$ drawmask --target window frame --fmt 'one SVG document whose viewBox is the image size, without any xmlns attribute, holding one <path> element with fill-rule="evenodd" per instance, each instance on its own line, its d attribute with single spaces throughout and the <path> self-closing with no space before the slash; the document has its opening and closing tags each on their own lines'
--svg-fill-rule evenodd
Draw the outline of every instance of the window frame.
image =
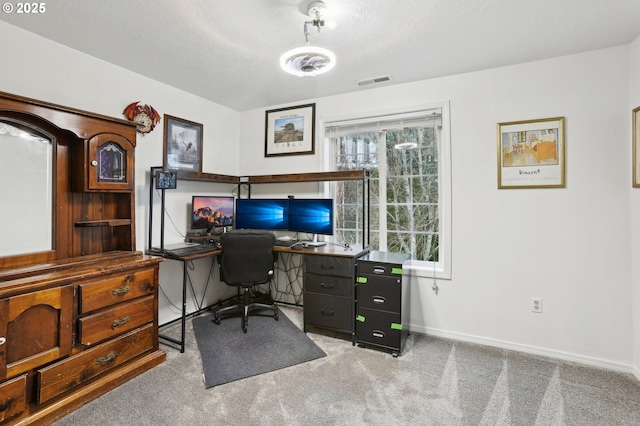
<svg viewBox="0 0 640 426">
<path fill-rule="evenodd" d="M 320 140 L 324 141 L 322 152 L 322 166 L 325 171 L 334 171 L 335 157 L 335 148 L 331 142 L 331 137 L 326 134 L 326 129 L 331 123 L 350 120 L 365 120 L 369 117 L 378 117 L 396 115 L 409 114 L 413 111 L 440 109 L 442 128 L 438 149 L 439 209 L 440 234 L 439 243 L 440 256 L 437 262 L 411 259 L 408 264 L 409 272 L 414 276 L 437 279 L 451 279 L 452 269 L 452 222 L 451 143 L 450 120 L 450 109 L 448 100 L 409 108 L 396 108 L 379 112 L 366 112 L 339 116 L 323 117 L 319 119 Z M 324 195 L 334 197 L 334 185 L 326 184 L 324 188 Z"/>
</svg>

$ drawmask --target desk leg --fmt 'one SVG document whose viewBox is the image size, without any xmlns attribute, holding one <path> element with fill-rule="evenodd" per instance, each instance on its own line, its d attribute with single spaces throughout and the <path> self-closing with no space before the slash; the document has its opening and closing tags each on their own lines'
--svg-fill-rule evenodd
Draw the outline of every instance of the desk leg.
<svg viewBox="0 0 640 426">
<path fill-rule="evenodd" d="M 182 302 L 181 333 L 180 352 L 184 353 L 185 349 L 186 331 L 186 310 L 187 300 L 186 302 L 187 294 L 187 284 L 188 276 L 187 261 L 183 259 L 183 287 Z"/>
<path fill-rule="evenodd" d="M 188 273 L 187 260 L 183 260 L 182 263 L 183 263 L 182 302 L 182 312 L 180 320 L 181 322 L 181 336 L 180 340 L 175 339 L 171 337 L 160 334 L 157 336 L 160 338 L 180 346 L 180 352 L 184 353 L 185 349 L 186 333 L 186 320 L 187 312 L 186 314 L 187 304 L 187 291 Z"/>
</svg>

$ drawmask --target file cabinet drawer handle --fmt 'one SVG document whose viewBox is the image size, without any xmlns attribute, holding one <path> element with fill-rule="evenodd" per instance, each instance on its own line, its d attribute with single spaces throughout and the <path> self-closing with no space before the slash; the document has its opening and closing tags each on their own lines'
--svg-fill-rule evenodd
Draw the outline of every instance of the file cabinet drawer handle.
<svg viewBox="0 0 640 426">
<path fill-rule="evenodd" d="M 373 268 L 373 272 L 377 274 L 384 274 L 386 271 L 384 267 L 380 267 L 378 266 Z"/>
<path fill-rule="evenodd" d="M 385 337 L 385 333 L 379 330 L 373 330 L 372 335 L 374 337 L 380 338 L 384 338 Z"/>
<path fill-rule="evenodd" d="M 327 283 L 329 284 L 322 282 L 320 284 L 321 287 L 330 289 L 334 288 L 334 284 L 332 283 Z"/>
<path fill-rule="evenodd" d="M 372 302 L 378 304 L 383 304 L 387 301 L 386 300 L 384 297 L 380 296 L 373 296 L 372 298 Z"/>
<path fill-rule="evenodd" d="M 324 309 L 321 309 L 321 314 L 327 316 L 333 316 L 335 312 L 334 310 L 329 310 L 325 311 Z"/>
</svg>

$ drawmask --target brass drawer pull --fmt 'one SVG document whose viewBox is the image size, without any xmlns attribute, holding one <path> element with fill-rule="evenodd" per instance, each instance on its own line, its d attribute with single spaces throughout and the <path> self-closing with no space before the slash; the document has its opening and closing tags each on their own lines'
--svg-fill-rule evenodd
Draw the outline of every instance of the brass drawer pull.
<svg viewBox="0 0 640 426">
<path fill-rule="evenodd" d="M 131 320 L 130 316 L 126 316 L 122 318 L 117 320 L 113 320 L 112 327 L 110 328 L 114 329 L 117 327 L 125 324 Z"/>
<path fill-rule="evenodd" d="M 131 288 L 129 285 L 125 285 L 125 286 L 120 287 L 113 290 L 112 293 L 114 295 L 118 295 L 125 294 L 131 290 Z"/>
<path fill-rule="evenodd" d="M 112 352 L 107 355 L 96 359 L 95 364 L 99 365 L 111 362 L 117 357 L 117 354 L 114 352 Z"/>
</svg>

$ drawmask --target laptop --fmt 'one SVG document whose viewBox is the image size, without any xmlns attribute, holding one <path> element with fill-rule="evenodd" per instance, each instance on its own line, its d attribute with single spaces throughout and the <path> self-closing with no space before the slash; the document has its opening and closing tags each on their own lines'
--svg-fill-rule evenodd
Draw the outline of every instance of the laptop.
<svg viewBox="0 0 640 426">
<path fill-rule="evenodd" d="M 164 251 L 159 247 L 153 247 L 147 251 L 151 253 L 161 253 L 173 250 L 181 249 L 183 248 L 196 246 L 200 245 L 199 243 L 191 242 L 178 242 L 180 243 L 165 244 L 164 247 Z"/>
</svg>

